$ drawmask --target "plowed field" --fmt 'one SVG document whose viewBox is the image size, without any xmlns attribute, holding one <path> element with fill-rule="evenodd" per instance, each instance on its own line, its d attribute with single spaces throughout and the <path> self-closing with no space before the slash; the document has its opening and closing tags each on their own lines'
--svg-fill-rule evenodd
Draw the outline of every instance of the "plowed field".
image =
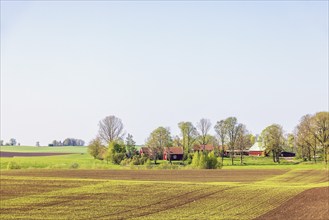
<svg viewBox="0 0 329 220">
<path fill-rule="evenodd" d="M 322 219 L 325 215 L 325 203 L 329 196 L 324 193 L 316 205 L 317 209 L 308 205 L 315 201 L 307 199 L 315 193 L 307 190 L 328 185 L 328 172 L 319 170 L 314 171 L 272 170 L 215 170 L 211 171 L 199 170 L 46 170 L 31 170 L 1 171 L 1 188 L 0 219 L 7 219 L 252 219 L 256 218 L 265 219 L 269 217 L 274 219 L 289 216 L 285 212 L 278 217 L 273 214 L 278 212 L 270 210 L 284 209 L 291 214 L 296 210 L 295 201 L 305 201 L 297 207 L 308 213 L 307 217 L 311 216 L 315 219 Z"/>
</svg>

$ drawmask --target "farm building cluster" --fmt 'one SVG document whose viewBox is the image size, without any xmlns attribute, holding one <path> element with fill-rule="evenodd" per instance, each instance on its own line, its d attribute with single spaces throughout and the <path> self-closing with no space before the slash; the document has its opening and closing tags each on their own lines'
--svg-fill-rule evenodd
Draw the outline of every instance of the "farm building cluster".
<svg viewBox="0 0 329 220">
<path fill-rule="evenodd" d="M 183 147 L 165 147 L 163 151 L 162 153 L 161 151 L 162 157 L 160 157 L 164 160 L 183 160 L 184 155 L 184 151 Z M 261 142 L 256 141 L 254 145 L 248 150 L 234 150 L 234 154 L 236 155 L 240 155 L 242 154 L 248 156 L 266 156 L 265 149 L 262 145 Z M 231 151 L 229 150 L 227 146 L 222 147 L 224 146 L 202 145 L 195 145 L 192 149 L 192 153 L 197 152 L 210 152 L 212 151 L 223 152 L 226 157 L 230 155 Z M 150 148 L 146 146 L 140 146 L 138 147 L 139 153 L 140 155 L 144 155 L 147 157 L 153 157 L 155 152 Z M 288 152 L 282 152 L 280 156 L 283 157 L 294 157 L 296 153 Z"/>
</svg>

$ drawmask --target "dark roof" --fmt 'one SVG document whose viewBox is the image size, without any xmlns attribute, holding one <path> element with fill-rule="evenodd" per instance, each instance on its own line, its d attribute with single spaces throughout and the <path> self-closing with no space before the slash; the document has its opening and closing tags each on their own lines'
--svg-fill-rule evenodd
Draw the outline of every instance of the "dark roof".
<svg viewBox="0 0 329 220">
<path fill-rule="evenodd" d="M 171 154 L 183 154 L 183 152 L 184 152 L 182 147 L 169 147 L 170 153 Z M 168 153 L 168 147 L 164 149 L 164 153 Z"/>
</svg>

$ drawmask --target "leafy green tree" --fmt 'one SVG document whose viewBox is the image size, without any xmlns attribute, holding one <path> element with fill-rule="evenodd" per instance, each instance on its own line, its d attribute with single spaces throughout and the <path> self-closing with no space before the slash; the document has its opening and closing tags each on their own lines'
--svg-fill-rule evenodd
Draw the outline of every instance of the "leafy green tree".
<svg viewBox="0 0 329 220">
<path fill-rule="evenodd" d="M 329 112 L 319 112 L 315 114 L 312 121 L 313 126 L 312 132 L 322 148 L 323 154 L 324 159 L 326 164 L 328 164 L 328 160 L 329 142 Z"/>
<path fill-rule="evenodd" d="M 170 133 L 169 128 L 159 127 L 153 131 L 152 132 L 148 138 L 147 143 L 148 147 L 151 148 L 153 158 L 155 165 L 158 158 L 163 152 L 166 147 L 168 148 L 173 145 L 172 144 L 171 134 Z M 170 156 L 169 154 L 169 158 L 171 158 Z M 170 153 L 169 149 L 168 152 Z"/>
<path fill-rule="evenodd" d="M 11 146 L 15 146 L 17 143 L 16 139 L 15 138 L 11 138 L 9 142 Z"/>
<path fill-rule="evenodd" d="M 182 140 L 181 140 L 184 151 L 184 158 L 187 158 L 188 153 L 191 151 L 193 145 L 197 139 L 198 135 L 198 133 L 196 129 L 192 123 L 190 122 L 181 122 L 178 124 L 179 130 L 180 128 L 181 134 Z"/>
<path fill-rule="evenodd" d="M 88 152 L 90 155 L 94 157 L 94 159 L 99 159 L 103 156 L 101 155 L 105 147 L 102 144 L 100 139 L 98 138 L 95 139 L 93 139 L 88 146 Z"/>
<path fill-rule="evenodd" d="M 296 152 L 296 143 L 294 134 L 290 133 L 286 135 L 288 136 L 286 138 L 287 142 L 287 151 L 292 152 Z"/>
<path fill-rule="evenodd" d="M 301 119 L 299 124 L 296 128 L 296 143 L 299 148 L 299 151 L 304 159 L 311 161 L 312 155 L 313 155 L 314 162 L 316 163 L 316 158 L 317 146 L 318 144 L 316 136 L 314 132 L 314 125 L 313 120 L 314 120 L 313 116 L 309 115 L 304 115 Z"/>
<path fill-rule="evenodd" d="M 286 141 L 284 135 L 283 127 L 277 124 L 272 124 L 264 129 L 262 132 L 261 137 L 262 135 L 263 145 L 265 146 L 265 150 L 268 152 L 272 152 L 273 160 L 275 162 L 280 163 L 280 159 L 279 157 L 286 143 Z"/>
<path fill-rule="evenodd" d="M 106 159 L 108 163 L 109 161 L 115 164 L 120 164 L 121 162 L 125 157 L 126 150 L 124 144 L 116 141 L 111 141 L 108 146 L 107 153 L 106 151 L 105 159 Z"/>
<path fill-rule="evenodd" d="M 177 134 L 176 136 L 175 136 L 172 138 L 173 142 L 173 146 L 182 147 L 183 147 L 182 140 Z"/>
<path fill-rule="evenodd" d="M 129 133 L 126 139 L 126 150 L 129 157 L 129 158 L 135 155 L 136 155 L 136 146 L 135 148 L 136 143 L 133 139 L 133 136 L 130 134 Z"/>
</svg>

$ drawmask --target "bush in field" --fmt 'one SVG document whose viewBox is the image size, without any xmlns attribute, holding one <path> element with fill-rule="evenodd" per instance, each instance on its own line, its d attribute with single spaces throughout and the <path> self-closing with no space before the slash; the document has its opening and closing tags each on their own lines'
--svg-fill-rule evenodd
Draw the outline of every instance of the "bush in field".
<svg viewBox="0 0 329 220">
<path fill-rule="evenodd" d="M 105 159 L 106 159 L 108 163 L 109 161 L 115 164 L 120 164 L 122 160 L 124 160 L 126 157 L 125 153 L 126 151 L 125 146 L 119 142 L 113 141 L 111 142 L 110 142 L 106 153 L 105 155 Z"/>
<path fill-rule="evenodd" d="M 160 169 L 178 169 L 178 166 L 174 164 L 170 164 L 172 163 L 166 161 L 166 162 L 160 164 L 157 168 Z"/>
<path fill-rule="evenodd" d="M 72 169 L 76 169 L 80 166 L 79 165 L 78 163 L 75 163 L 71 164 L 70 168 Z"/>
<path fill-rule="evenodd" d="M 131 158 L 126 158 L 120 162 L 120 165 L 126 166 L 129 165 L 133 166 L 136 165 L 144 165 L 148 159 L 147 157 L 138 155 L 135 155 Z"/>
<path fill-rule="evenodd" d="M 131 163 L 134 165 L 143 165 L 148 159 L 147 157 L 143 156 L 142 156 L 137 155 L 133 156 Z"/>
<path fill-rule="evenodd" d="M 120 164 L 122 160 L 123 161 L 125 159 L 126 155 L 123 153 L 116 153 L 113 155 L 113 159 L 112 162 L 115 164 Z"/>
<path fill-rule="evenodd" d="M 221 161 L 220 163 L 220 158 L 218 158 L 216 157 L 214 152 L 210 152 L 207 157 L 206 164 L 206 169 L 214 169 L 221 168 L 222 166 Z"/>
<path fill-rule="evenodd" d="M 21 169 L 21 166 L 17 163 L 13 161 L 10 161 L 7 165 L 7 169 Z"/>
<path fill-rule="evenodd" d="M 198 153 L 200 152 L 195 152 L 192 161 L 191 166 L 198 169 L 215 169 L 223 167 L 220 161 L 220 158 L 217 158 L 214 153 L 214 152 L 209 153 L 209 154 L 204 152 Z"/>
<path fill-rule="evenodd" d="M 207 167 L 207 163 L 208 157 L 207 159 L 207 154 L 203 152 L 201 152 L 200 155 L 199 164 L 198 168 L 202 169 L 206 169 Z"/>
<path fill-rule="evenodd" d="M 191 164 L 193 159 L 193 153 L 189 153 L 188 155 L 187 153 L 187 159 L 186 160 L 187 164 Z"/>
<path fill-rule="evenodd" d="M 195 152 L 193 157 L 191 165 L 193 166 L 191 167 L 198 168 L 199 166 L 199 162 L 200 156 L 198 151 L 196 152 Z"/>
</svg>

